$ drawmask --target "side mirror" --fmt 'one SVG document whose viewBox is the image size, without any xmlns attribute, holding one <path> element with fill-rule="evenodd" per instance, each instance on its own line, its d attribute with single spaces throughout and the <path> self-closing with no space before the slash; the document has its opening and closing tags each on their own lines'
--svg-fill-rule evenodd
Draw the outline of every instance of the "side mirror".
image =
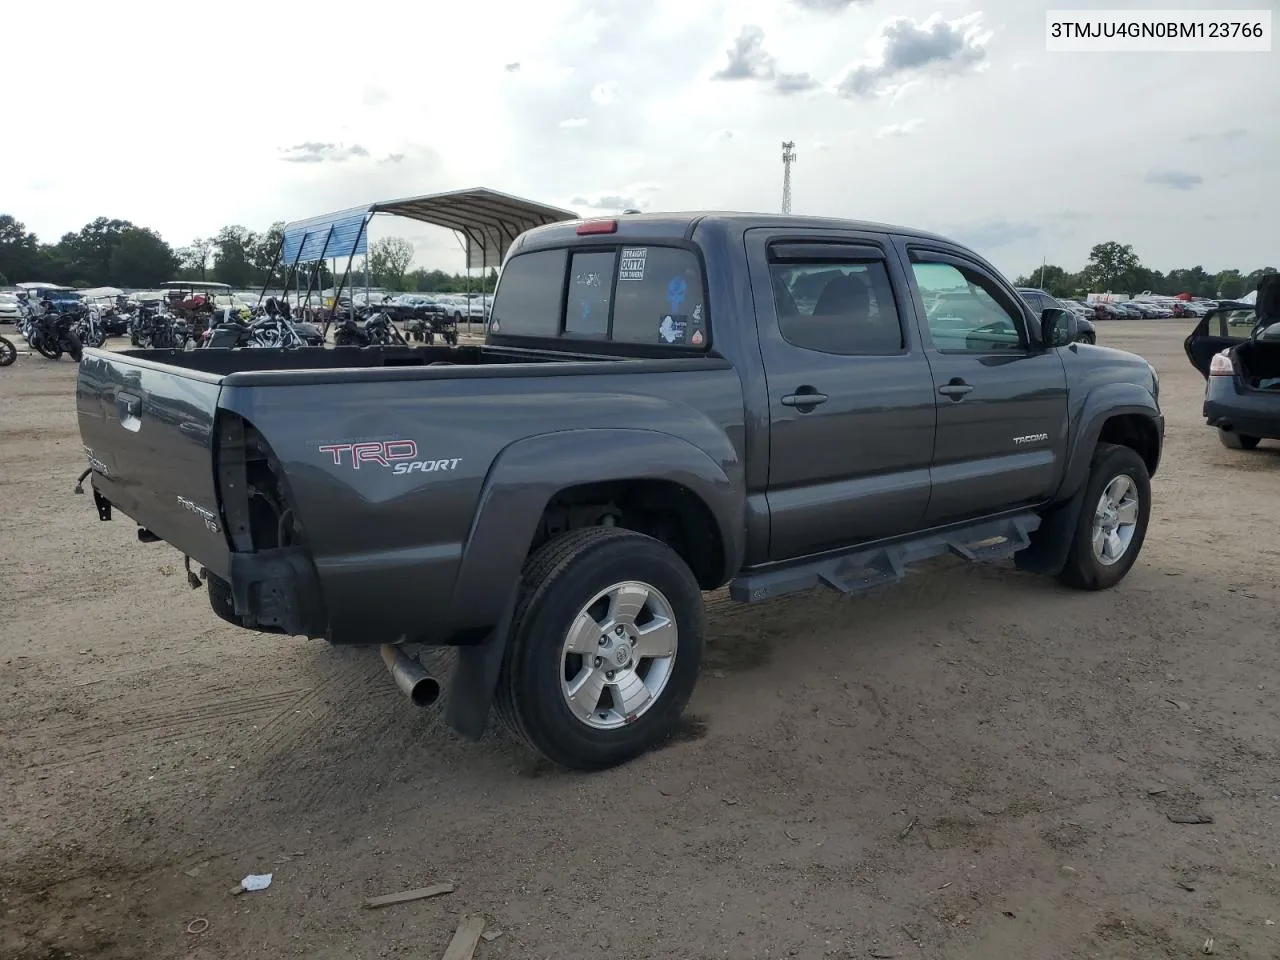
<svg viewBox="0 0 1280 960">
<path fill-rule="evenodd" d="M 1049 348 L 1066 346 L 1076 341 L 1079 331 L 1079 326 L 1075 314 L 1068 310 L 1057 308 L 1044 309 L 1041 318 L 1041 331 L 1042 343 Z"/>
</svg>

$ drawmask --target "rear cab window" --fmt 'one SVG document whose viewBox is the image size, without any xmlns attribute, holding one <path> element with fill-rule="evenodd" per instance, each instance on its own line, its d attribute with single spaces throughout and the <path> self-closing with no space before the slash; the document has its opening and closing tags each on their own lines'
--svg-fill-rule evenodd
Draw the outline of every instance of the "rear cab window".
<svg viewBox="0 0 1280 960">
<path fill-rule="evenodd" d="M 710 333 L 701 260 L 693 249 L 680 246 L 619 243 L 607 246 L 578 246 L 518 253 L 504 265 L 492 306 L 489 334 L 502 337 L 555 338 L 701 350 L 709 347 Z"/>
</svg>

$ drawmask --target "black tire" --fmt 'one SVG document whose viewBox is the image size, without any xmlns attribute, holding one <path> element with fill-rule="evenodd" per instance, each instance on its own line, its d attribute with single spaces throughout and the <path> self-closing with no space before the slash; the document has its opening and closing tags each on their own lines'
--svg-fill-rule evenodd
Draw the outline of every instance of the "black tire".
<svg viewBox="0 0 1280 960">
<path fill-rule="evenodd" d="M 1218 435 L 1221 442 L 1225 447 L 1235 450 L 1253 450 L 1260 444 L 1260 438 L 1255 436 L 1247 435 L 1225 430 L 1219 429 Z"/>
<path fill-rule="evenodd" d="M 38 338 L 34 345 L 37 351 L 47 359 L 55 361 L 61 359 L 63 352 L 62 347 L 56 343 L 50 344 L 43 338 Z"/>
<path fill-rule="evenodd" d="M 1129 447 L 1099 442 L 1093 456 L 1084 497 L 1064 569 L 1059 575 L 1059 580 L 1072 588 L 1092 591 L 1112 587 L 1128 573 L 1136 560 L 1145 539 L 1151 508 L 1150 479 L 1144 460 Z M 1096 509 L 1106 487 L 1120 475 L 1126 475 L 1134 482 L 1139 499 L 1138 517 L 1132 538 L 1124 554 L 1112 565 L 1104 565 L 1094 554 L 1092 543 L 1093 522 Z"/>
<path fill-rule="evenodd" d="M 83 353 L 83 346 L 78 336 L 73 332 L 68 332 L 65 336 L 65 340 L 67 352 L 73 361 L 78 363 L 82 359 Z"/>
<path fill-rule="evenodd" d="M 6 367 L 14 363 L 17 357 L 17 353 L 15 345 L 6 338 L 0 336 L 0 367 Z"/>
<path fill-rule="evenodd" d="M 528 558 L 522 576 L 522 592 L 513 619 L 511 635 L 496 693 L 495 708 L 504 725 L 536 751 L 560 766 L 584 771 L 608 768 L 636 757 L 671 736 L 695 686 L 704 646 L 705 620 L 700 588 L 685 562 L 662 541 L 618 528 L 594 527 L 572 531 L 549 542 Z M 613 584 L 635 579 L 656 588 L 668 600 L 679 635 L 671 677 L 651 705 L 631 722 L 613 729 L 595 729 L 573 715 L 562 692 L 562 647 L 571 624 L 590 599 Z"/>
<path fill-rule="evenodd" d="M 1096 344 L 1096 336 L 1091 333 L 1084 333 L 1078 338 L 1080 342 L 1092 345 Z"/>
</svg>

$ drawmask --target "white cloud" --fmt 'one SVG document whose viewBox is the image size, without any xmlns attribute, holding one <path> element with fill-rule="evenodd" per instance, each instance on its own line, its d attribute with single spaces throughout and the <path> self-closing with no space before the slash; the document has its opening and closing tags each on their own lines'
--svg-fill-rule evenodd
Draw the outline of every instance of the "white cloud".
<svg viewBox="0 0 1280 960">
<path fill-rule="evenodd" d="M 918 130 L 923 123 L 922 119 L 916 118 L 902 122 L 886 125 L 877 129 L 874 136 L 879 139 L 891 137 L 903 137 L 911 135 Z"/>
<path fill-rule="evenodd" d="M 922 72 L 955 73 L 980 67 L 987 56 L 986 45 L 993 33 L 982 28 L 983 13 L 975 12 L 951 21 L 944 20 L 941 14 L 936 13 L 918 22 L 904 15 L 884 21 L 877 35 L 867 45 L 871 57 L 850 66 L 836 87 L 840 95 L 851 98 L 868 96 L 893 78 Z"/>
<path fill-rule="evenodd" d="M 232 147 L 211 149 L 92 150 L 90 177 L 84 150 L 17 149 L 0 154 L 0 207 L 49 241 L 99 216 L 122 217 L 157 230 L 177 247 L 232 222 L 255 228 L 389 198 L 481 185 L 593 213 L 619 209 L 776 209 L 781 186 L 780 141 L 797 142 L 793 203 L 797 212 L 900 223 L 969 238 L 1012 275 L 1048 260 L 1077 268 L 1094 242 L 1129 242 L 1150 266 L 1259 267 L 1275 250 L 1272 219 L 1257 213 L 1274 193 L 1274 158 L 1280 151 L 1280 126 L 1259 120 L 1280 112 L 1272 58 L 1212 55 L 1080 57 L 1044 53 L 1044 4 L 998 0 L 967 6 L 948 0 L 748 0 L 711 4 L 666 0 L 626 5 L 587 0 L 547 0 L 531 6 L 496 0 L 413 7 L 365 0 L 359 21 L 395 23 L 397 35 L 471 35 L 484 22 L 485 42 L 433 44 L 429 76 L 412 57 L 365 57 L 350 82 L 303 83 L 307 96 L 284 107 L 266 91 L 262 64 L 278 62 L 281 35 L 297 50 L 331 49 L 334 24 L 351 22 L 347 0 L 311 0 L 303 18 L 290 6 L 223 0 L 215 18 L 199 5 L 158 7 L 155 0 L 121 0 L 113 5 L 80 5 L 70 32 L 57 5 L 10 3 L 4 12 L 5 36 L 58 36 L 58 70 L 49 73 L 46 48 L 13 42 L 4 51 L 8 75 L 43 77 L 23 90 L 22 116 L 65 116 L 79 142 L 169 138 L 168 116 L 232 131 Z M 174 36 L 200 36 L 202 49 L 219 50 L 217 83 L 157 82 L 154 71 L 102 70 L 102 49 L 160 49 Z M 462 257 L 450 232 L 379 216 L 372 235 L 411 235 L 421 264 L 458 270 Z M 1223 229 L 1189 229 L 1211 215 Z M 458 121 L 461 102 L 475 123 Z"/>
<path fill-rule="evenodd" d="M 585 127 L 589 124 L 589 118 L 576 117 L 574 118 L 569 118 L 559 121 L 558 126 L 564 129 L 573 129 Z"/>
</svg>

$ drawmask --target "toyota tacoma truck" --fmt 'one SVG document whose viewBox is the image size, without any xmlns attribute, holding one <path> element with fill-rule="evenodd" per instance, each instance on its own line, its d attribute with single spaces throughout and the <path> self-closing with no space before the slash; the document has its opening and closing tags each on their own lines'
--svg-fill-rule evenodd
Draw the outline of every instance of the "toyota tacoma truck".
<svg viewBox="0 0 1280 960">
<path fill-rule="evenodd" d="M 493 707 L 507 727 L 553 762 L 580 770 L 611 766 L 667 738 L 694 690 L 704 643 L 703 593 L 728 585 L 731 598 L 751 604 L 821 584 L 850 593 L 901 579 L 905 565 L 948 552 L 972 560 L 1006 558 L 1083 591 L 1112 587 L 1131 569 L 1145 538 L 1164 430 L 1155 369 L 1135 355 L 1078 342 L 1074 315 L 1059 309 L 1037 314 L 991 264 L 953 241 L 914 230 L 834 219 L 711 213 L 631 215 L 542 226 L 516 238 L 505 259 L 483 345 L 314 349 L 85 352 L 77 383 L 78 418 L 99 517 L 130 516 L 143 542 L 165 541 L 186 556 L 192 586 L 205 585 L 215 614 L 245 629 L 378 646 L 398 685 L 418 704 L 434 702 L 442 686 L 422 665 L 427 648 L 457 648 L 443 703 L 448 724 L 478 739 Z"/>
</svg>

